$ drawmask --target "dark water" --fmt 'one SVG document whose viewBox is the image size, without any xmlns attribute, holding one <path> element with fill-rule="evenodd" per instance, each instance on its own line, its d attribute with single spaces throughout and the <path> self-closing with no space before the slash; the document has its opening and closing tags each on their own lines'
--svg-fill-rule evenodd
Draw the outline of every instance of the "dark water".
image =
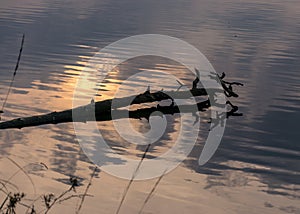
<svg viewBox="0 0 300 214">
<path fill-rule="evenodd" d="M 25 33 L 25 44 L 20 66 L 2 118 L 4 120 L 71 108 L 73 92 L 78 75 L 91 57 L 100 49 L 113 42 L 126 37 L 138 34 L 163 34 L 179 38 L 193 45 L 206 55 L 218 73 L 225 72 L 228 80 L 243 82 L 246 86 L 235 88 L 240 97 L 232 100 L 240 109 L 244 117 L 229 118 L 222 142 L 213 158 L 204 166 L 198 167 L 197 161 L 203 140 L 200 135 L 199 144 L 178 170 L 187 170 L 185 175 L 170 174 L 168 182 L 162 184 L 162 191 L 169 192 L 169 197 L 163 197 L 166 201 L 153 200 L 154 205 L 147 208 L 148 213 L 168 213 L 166 206 L 176 203 L 177 213 L 199 213 L 199 205 L 203 199 L 199 196 L 208 192 L 212 194 L 212 204 L 202 208 L 202 212 L 217 213 L 300 213 L 299 199 L 300 179 L 300 147 L 299 143 L 300 95 L 300 3 L 296 0 L 282 2 L 277 0 L 263 1 L 214 0 L 210 1 L 194 0 L 138 1 L 134 0 L 112 1 L 103 0 L 73 1 L 35 1 L 5 0 L 0 2 L 0 85 L 1 105 L 7 91 L 18 54 L 22 33 Z M 50 171 L 46 172 L 29 166 L 28 171 L 36 177 L 37 186 L 43 190 L 52 191 L 53 186 L 64 181 L 68 175 L 77 174 L 87 177 L 89 163 L 76 142 L 72 124 L 63 124 L 16 130 L 1 131 L 1 175 L 12 174 L 15 169 L 7 168 L 7 156 L 25 165 L 35 162 L 46 162 Z M 102 87 L 103 95 L 100 99 L 110 97 L 118 85 L 133 72 L 152 69 L 159 71 L 170 71 L 188 83 L 193 78 L 180 73 L 185 69 L 171 60 L 147 57 L 133 60 L 111 74 Z M 110 205 L 89 204 L 86 209 L 94 213 L 98 206 L 102 206 L 104 213 L 113 213 L 126 182 L 115 179 L 115 183 L 124 182 L 110 197 L 99 198 L 95 190 L 95 198 Z M 171 191 L 178 182 L 182 182 L 182 195 L 194 188 L 199 195 L 188 195 L 183 199 Z M 145 197 L 143 186 L 136 186 L 137 192 L 132 192 L 130 197 Z M 107 134 L 111 131 L 112 124 L 106 122 L 103 128 Z M 115 185 L 110 182 L 106 183 L 99 178 L 97 182 L 102 185 Z M 112 144 L 117 145 L 122 141 L 117 138 L 112 138 Z M 128 213 L 137 212 L 132 210 L 128 207 Z M 176 126 L 171 129 L 176 135 Z M 48 181 L 43 181 L 42 177 L 46 177 Z M 74 211 L 66 208 L 70 214 Z M 132 199 L 131 203 L 139 203 Z"/>
</svg>

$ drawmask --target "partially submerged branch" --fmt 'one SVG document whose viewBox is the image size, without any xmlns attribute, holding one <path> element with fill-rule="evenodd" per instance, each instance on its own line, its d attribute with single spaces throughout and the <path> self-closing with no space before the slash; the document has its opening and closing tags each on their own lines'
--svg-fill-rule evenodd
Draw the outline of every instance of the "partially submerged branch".
<svg viewBox="0 0 300 214">
<path fill-rule="evenodd" d="M 129 115 L 129 118 L 137 119 L 146 118 L 148 121 L 151 114 L 158 111 L 165 115 L 172 115 L 178 113 L 194 113 L 194 105 L 184 105 L 176 106 L 178 105 L 165 106 L 161 106 L 157 105 L 156 107 L 145 108 L 131 111 L 123 110 L 102 111 L 96 112 L 95 117 L 90 117 L 91 113 L 87 112 L 87 115 L 82 114 L 81 116 L 77 121 L 73 121 L 72 115 L 66 114 L 66 112 L 54 112 L 49 114 L 29 117 L 25 118 L 20 118 L 5 122 L 0 123 L 0 129 L 18 128 L 20 129 L 26 127 L 42 125 L 48 124 L 52 124 L 72 122 L 79 122 L 98 121 L 108 121 L 112 120 L 112 114 L 115 115 L 113 119 L 120 119 L 125 118 Z M 197 107 L 199 111 L 204 111 L 211 106 L 209 100 L 197 103 Z M 237 113 L 238 109 L 236 105 L 231 110 L 226 113 L 226 117 L 233 116 L 241 116 L 241 114 Z"/>
<path fill-rule="evenodd" d="M 233 92 L 232 85 L 243 85 L 240 83 L 232 82 L 234 83 L 227 82 L 223 80 L 225 73 L 221 76 L 217 75 L 210 77 L 220 82 L 223 88 L 224 89 L 211 89 L 197 88 L 197 84 L 199 80 L 198 76 L 193 82 L 193 88 L 188 91 L 160 91 L 152 93 L 148 90 L 142 94 L 119 98 L 110 99 L 94 103 L 93 101 L 90 104 L 59 112 L 55 111 L 47 114 L 15 119 L 0 123 L 0 129 L 18 128 L 20 129 L 25 127 L 36 126 L 47 124 L 54 124 L 72 122 L 84 122 L 96 120 L 97 121 L 108 121 L 114 119 L 120 119 L 127 115 L 131 118 L 139 119 L 144 117 L 148 119 L 153 112 L 159 111 L 163 114 L 170 114 L 190 112 L 194 114 L 193 105 L 186 105 L 176 106 L 172 101 L 172 105 L 163 107 L 160 106 L 148 108 L 144 108 L 133 111 L 125 112 L 128 110 L 120 110 L 119 108 L 125 107 L 129 105 L 136 104 L 151 103 L 169 99 L 173 101 L 176 99 L 188 99 L 193 97 L 204 96 L 211 94 L 223 93 L 228 97 L 238 97 L 238 95 Z M 201 111 L 205 110 L 212 106 L 221 105 L 214 102 L 216 100 L 212 100 L 213 104 L 211 104 L 210 99 L 197 104 L 198 110 Z M 225 117 L 232 116 L 241 116 L 237 113 L 238 107 L 233 105 L 229 102 L 232 109 L 226 113 Z M 117 116 L 112 118 L 112 113 Z M 73 117 L 75 113 L 76 117 Z"/>
</svg>

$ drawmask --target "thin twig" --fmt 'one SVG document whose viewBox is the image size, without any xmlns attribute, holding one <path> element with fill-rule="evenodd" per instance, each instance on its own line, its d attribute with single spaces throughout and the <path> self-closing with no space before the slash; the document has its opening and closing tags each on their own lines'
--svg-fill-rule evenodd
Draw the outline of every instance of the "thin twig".
<svg viewBox="0 0 300 214">
<path fill-rule="evenodd" d="M 93 197 L 93 195 L 87 194 L 79 194 L 75 195 L 71 195 L 62 199 L 58 201 L 57 202 L 57 203 L 61 203 L 65 201 L 69 200 L 73 198 L 80 198 L 88 196 L 89 197 Z"/>
<path fill-rule="evenodd" d="M 2 203 L 0 207 L 0 212 L 2 209 L 9 197 L 9 194 L 7 194 L 5 199 Z"/>
<path fill-rule="evenodd" d="M 27 165 L 23 167 L 22 167 L 17 163 L 13 160 L 11 158 L 7 157 L 7 159 L 13 163 L 13 164 L 19 168 L 19 170 L 18 170 L 11 176 L 10 177 L 4 184 L 5 185 L 17 174 L 21 171 L 27 176 L 32 185 L 34 192 L 35 195 L 36 193 L 36 189 L 32 179 L 31 178 L 28 174 L 24 169 L 24 168 L 29 165 Z M 0 190 L 1 190 L 4 188 L 2 187 Z"/>
<path fill-rule="evenodd" d="M 2 188 L 1 187 L 0 192 L 4 192 L 6 195 L 8 191 L 8 190 L 6 186 L 7 183 L 4 183 L 0 181 L 0 183 L 2 186 Z M 4 187 L 5 189 L 4 191 L 3 189 Z M 6 180 L 5 182 L 7 182 Z M 7 192 L 5 192 L 5 191 L 6 191 Z"/>
<path fill-rule="evenodd" d="M 52 203 L 48 206 L 45 212 L 45 214 L 47 214 L 51 208 L 52 208 L 55 203 L 65 195 L 72 190 L 73 190 L 73 186 L 70 187 L 70 188 L 62 193 L 56 198 L 54 198 Z"/>
<path fill-rule="evenodd" d="M 97 165 L 94 169 L 89 181 L 89 182 L 84 192 L 83 197 L 81 197 L 81 201 L 79 206 L 77 210 L 76 209 L 76 214 L 78 214 L 80 211 L 82 207 L 85 197 L 87 194 L 88 190 L 90 187 L 92 183 L 92 180 L 94 177 L 98 168 Z"/>
<path fill-rule="evenodd" d="M 0 112 L 1 113 L 3 113 L 3 111 L 7 101 L 9 95 L 14 81 L 19 65 L 22 53 L 24 43 L 25 35 L 26 34 L 23 34 L 22 39 L 21 45 L 17 61 L 13 75 L 10 83 L 9 88 L 8 90 L 5 98 L 1 109 Z"/>
<path fill-rule="evenodd" d="M 2 185 L 2 189 L 1 187 L 0 191 L 4 192 L 3 189 L 4 188 L 6 192 L 5 193 L 9 192 L 8 191 L 7 187 L 8 189 L 8 183 L 11 187 L 15 188 L 16 191 L 20 191 L 19 190 L 18 186 L 8 180 L 2 179 L 0 177 L 0 184 Z"/>
<path fill-rule="evenodd" d="M 136 176 L 139 169 L 143 161 L 146 156 L 146 155 L 150 148 L 151 144 L 148 144 L 146 149 L 137 167 L 134 172 L 132 177 L 125 190 L 119 205 L 117 210 L 116 213 L 117 214 L 118 214 L 120 210 L 123 203 L 124 202 L 127 195 L 129 189 L 133 181 Z"/>
<path fill-rule="evenodd" d="M 148 202 L 151 197 L 152 197 L 154 192 L 162 179 L 164 176 L 167 170 L 167 168 L 163 173 L 158 179 L 150 192 L 144 202 L 139 212 L 139 214 L 141 214 L 145 206 Z"/>
</svg>

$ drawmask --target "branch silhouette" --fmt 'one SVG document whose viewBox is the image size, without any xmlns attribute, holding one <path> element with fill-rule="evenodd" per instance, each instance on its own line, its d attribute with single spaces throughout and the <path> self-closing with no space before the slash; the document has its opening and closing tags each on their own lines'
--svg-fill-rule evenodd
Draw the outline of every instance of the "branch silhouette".
<svg viewBox="0 0 300 214">
<path fill-rule="evenodd" d="M 221 83 L 223 89 L 211 89 L 197 88 L 197 84 L 199 80 L 198 76 L 193 82 L 193 87 L 191 90 L 183 91 L 160 91 L 151 93 L 150 90 L 146 90 L 144 93 L 121 98 L 117 98 L 96 102 L 92 101 L 86 105 L 58 112 L 55 111 L 47 114 L 33 116 L 14 119 L 9 121 L 1 122 L 0 125 L 0 129 L 6 129 L 30 127 L 48 124 L 54 124 L 71 122 L 75 122 L 100 121 L 105 121 L 124 118 L 126 114 L 130 118 L 140 119 L 143 118 L 149 119 L 152 112 L 159 111 L 164 114 L 187 113 L 189 112 L 195 114 L 193 111 L 193 105 L 179 105 L 181 106 L 174 105 L 173 99 L 188 99 L 192 97 L 207 96 L 210 94 L 223 93 L 228 97 L 239 97 L 234 91 L 233 93 L 232 85 L 244 85 L 236 82 L 227 82 L 223 80 L 225 73 L 221 76 L 217 75 L 210 77 Z M 128 101 L 132 100 L 131 105 L 138 104 L 158 102 L 166 99 L 171 99 L 173 103 L 169 106 L 159 106 L 147 108 L 142 108 L 134 111 L 120 110 L 119 108 L 128 106 Z M 209 99 L 205 101 L 197 103 L 198 111 L 206 111 L 210 106 L 226 105 L 216 103 L 214 99 L 211 102 Z M 240 116 L 243 114 L 237 113 L 238 107 L 227 102 L 233 108 L 228 112 L 226 113 L 226 117 L 231 116 Z M 114 103 L 114 109 L 112 109 L 112 103 Z M 110 116 L 114 113 L 114 118 Z M 74 119 L 74 114 L 78 115 Z"/>
</svg>

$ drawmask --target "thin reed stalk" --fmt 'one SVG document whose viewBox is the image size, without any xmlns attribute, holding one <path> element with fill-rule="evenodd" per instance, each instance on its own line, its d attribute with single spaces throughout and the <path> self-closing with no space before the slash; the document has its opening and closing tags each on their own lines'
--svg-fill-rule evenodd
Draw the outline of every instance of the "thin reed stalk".
<svg viewBox="0 0 300 214">
<path fill-rule="evenodd" d="M 3 113 L 5 106 L 13 84 L 15 79 L 16 73 L 17 75 L 17 70 L 18 70 L 21 57 L 23 49 L 24 42 L 25 36 L 25 34 L 23 34 L 21 43 L 21 47 L 20 48 L 18 57 L 14 71 L 9 87 L 3 103 L 1 108 L 0 113 Z M 1 116 L 0 118 L 1 120 Z"/>
<path fill-rule="evenodd" d="M 78 214 L 80 211 L 84 202 L 85 198 L 85 196 L 87 196 L 88 191 L 92 183 L 92 180 L 96 174 L 98 167 L 95 167 L 91 176 L 88 184 L 86 188 L 82 197 L 81 196 L 81 201 L 79 206 L 77 210 L 76 209 L 76 214 Z"/>
<path fill-rule="evenodd" d="M 125 190 L 121 200 L 119 204 L 118 208 L 116 212 L 116 214 L 118 214 L 123 204 L 123 202 L 124 202 L 127 195 L 129 189 L 133 181 L 136 176 L 141 165 L 143 161 L 146 156 L 146 155 L 150 148 L 151 144 L 148 144 L 146 149 L 137 167 L 134 172 L 132 177 Z"/>
<path fill-rule="evenodd" d="M 167 168 L 163 173 L 158 179 L 152 189 L 149 193 L 142 206 L 139 212 L 139 214 L 141 214 L 145 206 L 148 202 L 149 200 L 153 195 L 160 182 L 164 176 L 167 170 Z"/>
</svg>

